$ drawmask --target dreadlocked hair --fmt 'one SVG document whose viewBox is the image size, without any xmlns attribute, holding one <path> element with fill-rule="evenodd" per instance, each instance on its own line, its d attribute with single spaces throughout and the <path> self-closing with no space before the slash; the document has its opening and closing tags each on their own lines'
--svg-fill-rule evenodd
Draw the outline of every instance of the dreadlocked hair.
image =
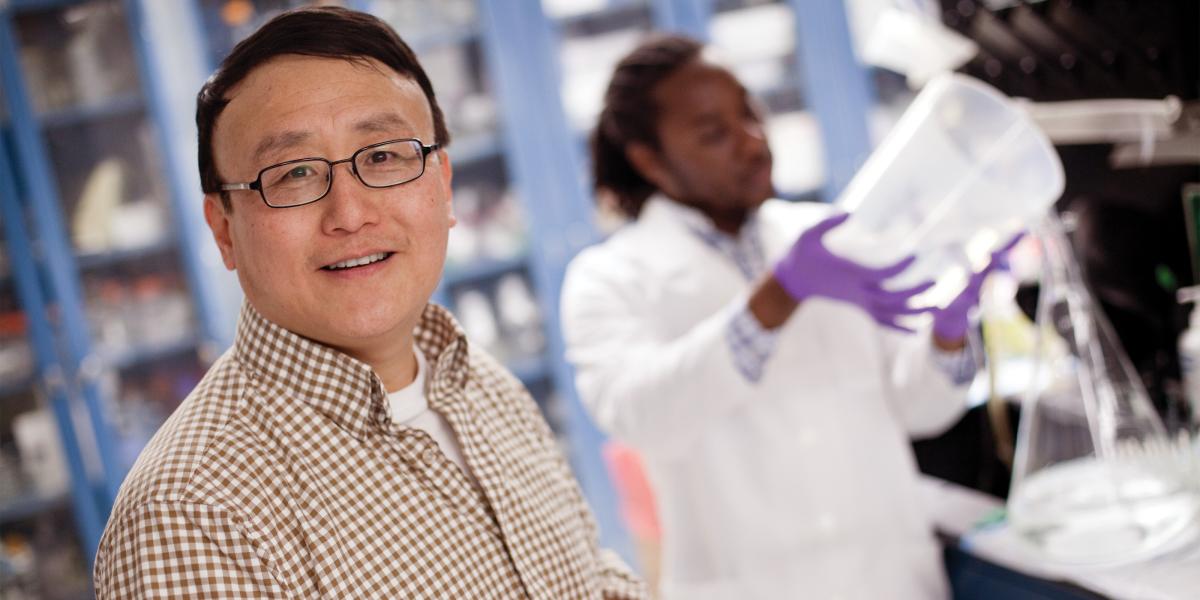
<svg viewBox="0 0 1200 600">
<path fill-rule="evenodd" d="M 636 218 L 648 198 L 658 189 L 642 176 L 628 159 L 626 149 L 630 143 L 641 143 L 655 149 L 659 148 L 657 125 L 660 111 L 652 98 L 656 85 L 701 54 L 703 46 L 694 39 L 674 34 L 659 34 L 646 39 L 618 63 L 604 96 L 604 104 L 597 124 L 590 137 L 593 169 L 593 186 L 596 191 L 606 190 L 616 196 L 618 208 L 629 218 Z"/>
</svg>

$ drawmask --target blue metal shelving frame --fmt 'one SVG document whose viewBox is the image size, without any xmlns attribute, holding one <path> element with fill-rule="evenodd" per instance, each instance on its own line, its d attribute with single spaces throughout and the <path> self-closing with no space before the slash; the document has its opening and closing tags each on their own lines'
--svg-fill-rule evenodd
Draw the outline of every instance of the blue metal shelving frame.
<svg viewBox="0 0 1200 600">
<path fill-rule="evenodd" d="M 708 23 L 712 14 L 714 0 L 652 0 L 652 11 L 656 28 L 660 30 L 684 34 L 702 41 L 706 41 L 710 39 L 708 28 Z"/>
<path fill-rule="evenodd" d="M 632 562 L 633 550 L 617 512 L 617 498 L 599 452 L 605 437 L 598 431 L 575 395 L 572 370 L 562 358 L 564 351 L 558 309 L 558 299 L 567 262 L 580 249 L 597 238 L 591 222 L 591 201 L 579 175 L 583 159 L 562 107 L 556 35 L 538 2 L 519 2 L 503 7 L 484 1 L 479 3 L 485 59 L 494 81 L 504 129 L 503 143 L 511 184 L 521 190 L 536 247 L 530 252 L 530 273 L 543 315 L 553 379 L 565 405 L 566 427 L 571 447 L 571 459 L 576 475 L 598 521 L 603 545 L 615 550 Z"/>
<path fill-rule="evenodd" d="M 0 83 L 5 91 L 13 150 L 0 146 L 0 193 L 15 286 L 30 323 L 31 339 L 37 360 L 40 384 L 45 388 L 59 428 L 71 476 L 71 503 L 89 565 L 94 559 L 94 553 L 126 469 L 118 451 L 119 441 L 106 409 L 112 402 L 105 398 L 98 382 L 105 369 L 118 369 L 208 346 L 223 349 L 231 340 L 218 309 L 215 291 L 206 282 L 197 252 L 200 227 L 198 203 L 190 205 L 182 200 L 191 196 L 177 171 L 181 162 L 177 142 L 191 137 L 172 128 L 159 75 L 164 67 L 148 43 L 143 0 L 120 0 L 133 46 L 141 88 L 96 104 L 38 114 L 29 102 L 14 22 L 19 14 L 83 4 L 86 0 L 12 0 L 0 3 Z M 42 136 L 47 129 L 71 127 L 97 119 L 143 112 L 153 124 L 158 148 L 166 156 L 164 177 L 174 224 L 170 243 L 77 258 L 68 240 L 50 157 Z M 78 277 L 82 268 L 103 268 L 129 258 L 178 249 L 199 323 L 198 332 L 174 343 L 138 348 L 107 358 L 98 355 L 91 339 Z M 77 402 L 86 409 L 101 468 L 98 481 L 90 480 L 70 409 Z M 30 497 L 15 505 L 0 508 L 0 515 L 23 515 L 54 504 L 52 499 Z M 46 309 L 53 305 L 57 318 L 53 326 L 45 317 Z M 25 186 L 18 191 L 14 170 L 19 170 Z M 29 223 L 37 244 L 26 235 L 25 223 Z"/>
<path fill-rule="evenodd" d="M 114 429 L 109 422 L 104 400 L 96 377 L 79 375 L 95 371 L 88 325 L 83 306 L 77 267 L 60 210 L 59 193 L 34 109 L 28 101 L 29 96 L 18 59 L 20 55 L 13 23 L 13 9 L 0 10 L 0 72 L 13 119 L 11 124 L 17 156 L 16 162 L 26 175 L 28 203 L 45 266 L 44 274 L 49 286 L 49 296 L 57 307 L 60 325 L 62 357 L 58 360 L 65 386 L 79 393 L 87 410 L 102 468 L 100 510 L 102 515 L 108 515 L 124 474 L 119 472 Z M 15 5 L 43 8 L 45 4 L 24 2 Z"/>
<path fill-rule="evenodd" d="M 204 229 L 198 222 L 201 217 L 199 190 L 189 192 L 180 175 L 172 166 L 183 164 L 178 147 L 180 140 L 189 140 L 191 136 L 176 130 L 168 114 L 164 91 L 156 74 L 164 67 L 156 63 L 156 53 L 148 47 L 142 3 L 148 0 L 123 0 L 138 64 L 139 75 L 151 118 L 156 125 L 155 129 L 159 148 L 170 159 L 164 161 L 167 166 L 163 175 L 167 183 L 171 209 L 185 274 L 200 325 L 200 335 L 203 341 L 220 348 L 228 346 L 233 340 L 220 332 L 227 331 L 218 307 L 220 302 L 212 286 L 207 284 L 197 251 L 201 243 L 213 243 L 197 234 Z M 195 202 L 187 203 L 186 198 L 195 198 Z"/>
<path fill-rule="evenodd" d="M 858 60 L 853 49 L 844 0 L 788 0 L 795 14 L 796 38 L 796 57 L 804 84 L 804 97 L 820 125 L 827 172 L 821 198 L 828 202 L 833 202 L 868 156 L 872 148 L 868 125 L 869 112 L 876 99 L 868 71 Z"/>
<path fill-rule="evenodd" d="M 97 119 L 131 115 L 145 108 L 145 103 L 139 94 L 127 94 L 109 99 L 99 104 L 82 106 L 48 112 L 40 117 L 42 127 L 48 129 L 76 126 L 89 121 Z"/>
<path fill-rule="evenodd" d="M 46 315 L 48 305 L 42 292 L 32 252 L 33 247 L 25 232 L 25 212 L 12 168 L 14 164 L 4 141 L 0 139 L 0 207 L 11 269 L 17 295 L 28 324 L 30 342 L 34 352 L 39 375 L 60 432 L 70 477 L 70 497 L 74 516 L 89 565 L 93 560 L 107 514 L 94 494 L 87 473 L 84 456 L 76 435 L 69 394 L 56 348 L 56 339 Z M 30 497 L 1 508 L 0 512 L 10 518 L 24 516 L 34 509 L 48 506 L 42 497 Z M 1 66 L 5 89 L 11 89 L 8 79 L 11 73 L 7 66 Z M 0 38 L 7 34 L 0 31 Z"/>
</svg>

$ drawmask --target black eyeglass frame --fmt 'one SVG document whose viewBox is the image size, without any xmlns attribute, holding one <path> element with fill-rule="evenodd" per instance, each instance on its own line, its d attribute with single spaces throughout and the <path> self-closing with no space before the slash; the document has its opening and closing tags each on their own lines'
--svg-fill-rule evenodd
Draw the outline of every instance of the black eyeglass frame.
<svg viewBox="0 0 1200 600">
<path fill-rule="evenodd" d="M 255 180 L 250 182 L 220 184 L 219 189 L 223 191 L 257 190 L 262 200 L 268 207 L 278 209 L 295 208 L 317 202 L 326 197 L 332 188 L 334 166 L 348 162 L 356 180 L 366 187 L 373 189 L 384 189 L 405 184 L 420 178 L 425 172 L 428 155 L 440 149 L 442 145 L 438 143 L 427 145 L 417 138 L 398 138 L 368 145 L 354 152 L 350 157 L 333 162 L 323 157 L 311 157 L 294 159 L 267 166 L 259 171 Z M 274 205 L 268 200 L 262 185 L 262 177 L 265 172 L 287 165 L 314 161 L 325 162 L 329 167 L 326 179 L 326 190 L 314 199 L 300 204 Z M 356 160 L 359 155 L 369 150 L 398 142 L 415 142 L 421 150 L 421 170 L 414 176 L 405 180 L 385 185 L 371 185 L 364 180 L 358 170 Z"/>
</svg>

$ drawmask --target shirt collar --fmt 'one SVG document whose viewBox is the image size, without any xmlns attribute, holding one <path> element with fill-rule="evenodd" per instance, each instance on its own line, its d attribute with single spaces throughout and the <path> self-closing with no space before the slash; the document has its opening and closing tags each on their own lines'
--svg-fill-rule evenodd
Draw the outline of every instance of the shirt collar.
<svg viewBox="0 0 1200 600">
<path fill-rule="evenodd" d="M 654 194 L 648 200 L 643 210 L 653 218 L 667 217 L 683 223 L 687 228 L 710 244 L 729 243 L 748 236 L 757 236 L 759 228 L 759 211 L 755 209 L 750 211 L 745 222 L 741 226 L 737 235 L 731 235 L 717 229 L 710 218 L 698 209 L 672 200 L 660 194 Z"/>
<path fill-rule="evenodd" d="M 282 389 L 287 401 L 296 398 L 304 401 L 345 429 L 360 438 L 365 437 L 375 424 L 382 423 L 387 414 L 386 395 L 382 382 L 370 366 L 344 353 L 294 333 L 266 319 L 248 301 L 243 304 L 234 344 L 239 361 L 269 388 Z M 431 303 L 426 306 L 414 333 L 415 344 L 428 360 L 427 387 L 432 405 L 438 403 L 465 384 L 469 365 L 467 341 L 464 332 L 446 309 Z"/>
</svg>

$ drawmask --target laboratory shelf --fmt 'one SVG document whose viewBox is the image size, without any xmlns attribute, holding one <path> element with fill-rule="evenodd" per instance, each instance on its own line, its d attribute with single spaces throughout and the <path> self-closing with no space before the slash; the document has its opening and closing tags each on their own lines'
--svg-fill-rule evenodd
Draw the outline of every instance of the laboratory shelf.
<svg viewBox="0 0 1200 600">
<path fill-rule="evenodd" d="M 126 94 L 110 98 L 98 103 L 53 110 L 43 114 L 39 119 L 44 128 L 64 128 L 77 126 L 81 124 L 108 118 L 129 116 L 145 109 L 145 103 L 143 97 L 138 94 Z"/>
<path fill-rule="evenodd" d="M 647 4 L 628 1 L 623 1 L 555 18 L 552 20 L 562 30 L 585 32 L 607 31 L 621 28 L 632 22 L 648 21 L 651 9 Z"/>
<path fill-rule="evenodd" d="M 81 270 L 88 270 L 101 268 L 177 250 L 177 242 L 169 238 L 165 238 L 162 240 L 145 246 L 90 254 L 80 254 L 76 256 L 76 263 Z"/>
<path fill-rule="evenodd" d="M 526 268 L 528 263 L 528 256 L 523 254 L 511 258 L 503 259 L 482 259 L 466 265 L 458 266 L 447 269 L 443 277 L 442 284 L 443 288 L 455 287 L 467 284 L 491 280 L 512 272 L 519 271 Z"/>
<path fill-rule="evenodd" d="M 455 167 L 460 168 L 489 159 L 497 157 L 502 153 L 502 146 L 500 137 L 494 134 L 475 134 L 453 142 L 447 150 Z"/>
<path fill-rule="evenodd" d="M 752 91 L 753 95 L 766 105 L 772 114 L 787 112 L 803 108 L 803 91 L 794 80 L 786 80 L 762 89 Z"/>
<path fill-rule="evenodd" d="M 36 378 L 31 374 L 21 377 L 7 378 L 0 381 L 0 399 L 17 394 L 32 388 L 35 384 Z"/>
<path fill-rule="evenodd" d="M 64 492 L 59 494 L 47 495 L 35 493 L 27 493 L 5 501 L 0 502 L 0 524 L 5 524 L 17 521 L 61 507 L 66 506 L 68 495 Z"/>
<path fill-rule="evenodd" d="M 0 7 L 3 7 L 20 10 L 42 10 L 65 7 L 79 4 L 80 0 L 9 0 L 6 2 L 0 2 Z"/>
<path fill-rule="evenodd" d="M 479 38 L 481 34 L 479 29 L 475 27 L 461 27 L 443 31 L 430 34 L 421 35 L 406 39 L 412 49 L 418 54 L 447 46 L 455 46 L 472 42 Z"/>
<path fill-rule="evenodd" d="M 177 356 L 196 349 L 200 344 L 200 339 L 196 334 L 191 333 L 180 338 L 162 343 L 140 345 L 127 350 L 111 353 L 107 353 L 101 350 L 101 355 L 106 357 L 105 363 L 116 370 L 125 370 L 148 363 Z"/>
</svg>

